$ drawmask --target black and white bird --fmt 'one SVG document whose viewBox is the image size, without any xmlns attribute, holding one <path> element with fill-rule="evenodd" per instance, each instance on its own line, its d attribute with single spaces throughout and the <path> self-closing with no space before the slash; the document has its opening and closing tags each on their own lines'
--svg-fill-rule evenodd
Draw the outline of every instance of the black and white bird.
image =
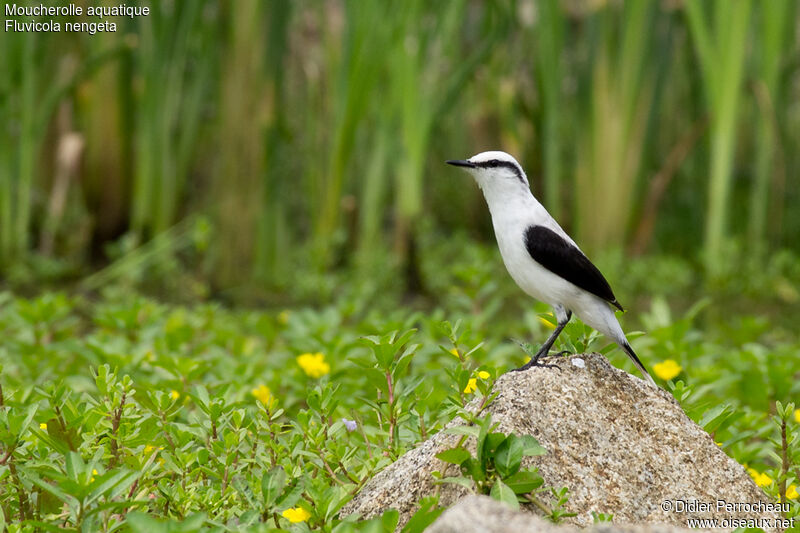
<svg viewBox="0 0 800 533">
<path fill-rule="evenodd" d="M 499 249 L 508 272 L 520 288 L 530 296 L 553 306 L 558 324 L 554 331 L 529 362 L 517 370 L 525 370 L 533 366 L 544 366 L 538 360 L 546 355 L 574 312 L 582 321 L 610 338 L 622 348 L 647 380 L 655 384 L 652 378 L 629 344 L 612 308 L 623 310 L 606 279 L 542 205 L 532 194 L 525 173 L 513 156 L 501 151 L 486 151 L 465 160 L 448 160 L 448 164 L 462 167 L 471 174 L 483 192 L 489 208 Z"/>
</svg>

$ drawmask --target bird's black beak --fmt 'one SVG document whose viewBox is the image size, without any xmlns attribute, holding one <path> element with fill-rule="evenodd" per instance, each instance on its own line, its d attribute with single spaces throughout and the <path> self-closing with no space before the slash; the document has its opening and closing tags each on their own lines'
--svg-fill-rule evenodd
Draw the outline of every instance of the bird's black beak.
<svg viewBox="0 0 800 533">
<path fill-rule="evenodd" d="M 475 168 L 476 166 L 475 164 L 467 160 L 449 160 L 445 163 L 452 165 L 462 167 L 471 168 Z"/>
</svg>

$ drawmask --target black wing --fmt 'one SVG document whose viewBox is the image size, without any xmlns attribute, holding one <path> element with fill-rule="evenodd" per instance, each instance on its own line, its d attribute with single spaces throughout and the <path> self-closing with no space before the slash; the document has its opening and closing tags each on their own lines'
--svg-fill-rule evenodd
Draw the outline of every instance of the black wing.
<svg viewBox="0 0 800 533">
<path fill-rule="evenodd" d="M 617 301 L 608 282 L 601 273 L 580 250 L 553 231 L 543 226 L 533 225 L 527 228 L 524 235 L 526 248 L 533 259 L 547 269 L 577 286 L 607 301 L 619 309 L 624 310 Z"/>
</svg>

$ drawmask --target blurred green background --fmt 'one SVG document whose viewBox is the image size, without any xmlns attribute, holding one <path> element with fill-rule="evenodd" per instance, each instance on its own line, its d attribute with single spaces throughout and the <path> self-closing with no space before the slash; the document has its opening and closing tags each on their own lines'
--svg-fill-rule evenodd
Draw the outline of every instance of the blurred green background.
<svg viewBox="0 0 800 533">
<path fill-rule="evenodd" d="M 798 4 L 790 0 L 538 1 L 208 1 L 152 1 L 150 16 L 133 19 L 116 18 L 116 33 L 0 33 L 0 266 L 4 285 L 25 293 L 62 285 L 93 291 L 110 284 L 127 284 L 180 300 L 206 299 L 279 305 L 332 298 L 341 279 L 364 280 L 402 295 L 433 295 L 471 261 L 499 262 L 496 254 L 464 251 L 494 246 L 489 217 L 479 190 L 466 176 L 442 162 L 489 149 L 508 150 L 524 164 L 536 195 L 630 300 L 637 293 L 680 291 L 690 303 L 711 289 L 756 298 L 775 312 L 797 302 L 800 277 L 800 53 Z"/>
</svg>

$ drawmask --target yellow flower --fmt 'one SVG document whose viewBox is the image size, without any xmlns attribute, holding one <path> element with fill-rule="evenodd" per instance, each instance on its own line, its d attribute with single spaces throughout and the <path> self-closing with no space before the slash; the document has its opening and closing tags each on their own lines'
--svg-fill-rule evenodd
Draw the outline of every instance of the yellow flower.
<svg viewBox="0 0 800 533">
<path fill-rule="evenodd" d="M 755 479 L 756 484 L 761 487 L 770 485 L 773 481 L 770 477 L 770 476 L 765 473 L 761 473 L 763 474 L 758 475 Z"/>
<path fill-rule="evenodd" d="M 786 495 L 786 497 L 790 499 L 797 499 L 800 495 L 797 490 L 797 487 L 794 483 L 787 488 Z"/>
<path fill-rule="evenodd" d="M 320 353 L 304 353 L 296 358 L 297 362 L 302 369 L 309 377 L 316 378 L 322 377 L 330 372 L 330 365 L 325 360 L 324 354 Z"/>
<path fill-rule="evenodd" d="M 669 359 L 653 365 L 653 369 L 656 375 L 661 379 L 667 381 L 672 379 L 679 375 L 682 370 L 682 368 L 676 361 Z"/>
<path fill-rule="evenodd" d="M 47 424 L 45 423 L 40 423 L 39 426 L 40 429 L 43 430 L 47 431 Z"/>
<path fill-rule="evenodd" d="M 287 519 L 292 523 L 304 522 L 310 518 L 311 514 L 305 509 L 300 507 L 293 508 L 287 509 L 283 511 L 282 516 Z"/>
<path fill-rule="evenodd" d="M 796 422 L 799 423 L 800 423 L 800 409 L 796 409 L 794 412 L 794 417 Z"/>
<path fill-rule="evenodd" d="M 557 327 L 557 326 L 543 316 L 537 316 L 539 322 L 547 328 L 553 330 Z M 551 313 L 547 313 L 548 316 L 553 316 L 553 314 Z"/>
<path fill-rule="evenodd" d="M 470 378 L 468 383 L 463 392 L 467 394 L 471 394 L 472 393 L 476 390 L 477 386 L 477 380 L 474 378 Z"/>
<path fill-rule="evenodd" d="M 773 481 L 770 476 L 765 473 L 760 473 L 756 470 L 752 468 L 748 468 L 748 472 L 755 482 L 757 486 L 762 487 L 770 485 Z"/>
<path fill-rule="evenodd" d="M 479 378 L 483 380 L 488 379 L 491 377 L 490 373 L 486 371 L 479 371 L 477 374 Z"/>
<path fill-rule="evenodd" d="M 92 476 L 90 479 L 90 483 L 94 482 L 95 481 L 95 477 L 94 476 L 98 475 L 98 471 L 95 469 L 93 469 L 92 472 Z"/>
<path fill-rule="evenodd" d="M 180 394 L 179 392 L 175 390 L 171 390 L 170 395 L 170 397 L 174 400 L 176 400 L 180 398 Z"/>
<path fill-rule="evenodd" d="M 278 320 L 279 324 L 284 325 L 288 324 L 288 323 L 290 316 L 290 312 L 287 310 L 282 310 L 278 315 Z"/>
<path fill-rule="evenodd" d="M 454 347 L 449 350 L 450 353 L 457 358 L 461 359 L 460 358 L 460 355 L 458 349 Z"/>
<path fill-rule="evenodd" d="M 276 400 L 272 395 L 270 389 L 262 384 L 257 387 L 252 389 L 251 393 L 256 399 L 270 408 L 273 406 Z"/>
</svg>

